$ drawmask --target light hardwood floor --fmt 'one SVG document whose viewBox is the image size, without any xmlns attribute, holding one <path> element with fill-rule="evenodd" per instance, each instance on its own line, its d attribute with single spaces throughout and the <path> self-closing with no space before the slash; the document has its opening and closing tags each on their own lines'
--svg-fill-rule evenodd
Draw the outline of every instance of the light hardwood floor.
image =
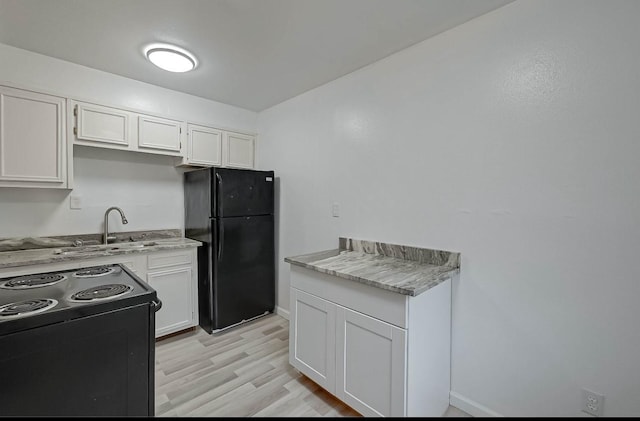
<svg viewBox="0 0 640 421">
<path fill-rule="evenodd" d="M 209 335 L 200 328 L 158 341 L 156 345 L 156 416 L 241 417 L 253 416 L 262 417 L 356 417 L 358 413 L 325 391 L 288 364 L 288 321 L 280 316 L 272 314 L 216 335 Z M 450 406 L 445 416 L 457 417 L 469 415 Z"/>
</svg>

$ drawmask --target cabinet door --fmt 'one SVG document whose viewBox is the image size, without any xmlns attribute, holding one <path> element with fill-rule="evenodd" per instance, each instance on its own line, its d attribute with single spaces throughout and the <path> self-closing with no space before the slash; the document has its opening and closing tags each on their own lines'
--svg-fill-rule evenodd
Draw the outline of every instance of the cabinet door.
<svg viewBox="0 0 640 421">
<path fill-rule="evenodd" d="M 155 149 L 165 151 L 170 151 L 179 153 L 181 150 L 181 122 L 173 120 L 147 116 L 138 116 L 138 144 L 139 148 L 148 149 Z"/>
<path fill-rule="evenodd" d="M 238 168 L 246 168 L 250 169 L 254 168 L 255 142 L 255 137 L 253 136 L 232 132 L 224 132 L 224 144 L 223 148 L 224 155 L 223 166 Z"/>
<path fill-rule="evenodd" d="M 9 87 L 0 87 L 0 186 L 66 188 L 67 169 L 66 164 L 65 125 L 66 99 Z"/>
<path fill-rule="evenodd" d="M 335 387 L 335 312 L 336 308 L 334 304 L 291 287 L 290 306 L 290 327 L 289 360 L 292 365 L 329 392 L 334 393 Z"/>
<path fill-rule="evenodd" d="M 193 125 L 188 125 L 188 148 L 187 155 L 189 164 L 209 166 L 220 166 L 222 163 L 222 131 L 212 128 Z"/>
<path fill-rule="evenodd" d="M 365 416 L 405 416 L 406 366 L 406 331 L 376 319 L 337 305 L 336 366 L 336 396 Z"/>
<path fill-rule="evenodd" d="M 122 147 L 128 147 L 130 140 L 130 113 L 123 110 L 92 104 L 77 103 L 74 110 L 76 117 L 76 123 L 75 134 L 76 140 L 94 142 Z"/>
<path fill-rule="evenodd" d="M 150 286 L 156 290 L 158 298 L 162 301 L 162 307 L 156 314 L 156 337 L 162 336 L 180 330 L 194 326 L 195 313 L 194 315 L 195 304 L 193 298 L 192 267 L 179 267 L 179 268 L 151 271 L 147 273 L 147 281 Z"/>
</svg>

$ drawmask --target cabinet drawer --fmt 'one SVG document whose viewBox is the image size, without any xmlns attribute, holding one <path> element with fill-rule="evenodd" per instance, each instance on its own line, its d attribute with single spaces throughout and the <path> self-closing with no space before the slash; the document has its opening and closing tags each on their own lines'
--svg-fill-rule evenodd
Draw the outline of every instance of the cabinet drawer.
<svg viewBox="0 0 640 421">
<path fill-rule="evenodd" d="M 363 284 L 356 281 L 351 281 L 304 268 L 291 265 L 290 286 L 327 300 L 402 328 L 407 328 L 407 296 Z"/>
<path fill-rule="evenodd" d="M 148 263 L 147 268 L 150 270 L 169 267 L 174 266 L 183 265 L 187 265 L 191 264 L 191 258 L 192 254 L 186 250 L 181 252 L 165 252 L 153 253 L 148 255 Z"/>
</svg>

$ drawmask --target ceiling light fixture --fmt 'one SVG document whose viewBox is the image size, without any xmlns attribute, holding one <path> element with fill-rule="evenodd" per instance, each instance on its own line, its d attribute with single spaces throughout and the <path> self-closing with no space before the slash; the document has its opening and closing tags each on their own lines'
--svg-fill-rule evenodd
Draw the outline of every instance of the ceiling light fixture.
<svg viewBox="0 0 640 421">
<path fill-rule="evenodd" d="M 197 65 L 197 60 L 191 53 L 179 47 L 167 44 L 153 44 L 148 46 L 144 49 L 144 53 L 149 61 L 158 67 L 171 72 L 187 72 L 193 70 Z"/>
</svg>

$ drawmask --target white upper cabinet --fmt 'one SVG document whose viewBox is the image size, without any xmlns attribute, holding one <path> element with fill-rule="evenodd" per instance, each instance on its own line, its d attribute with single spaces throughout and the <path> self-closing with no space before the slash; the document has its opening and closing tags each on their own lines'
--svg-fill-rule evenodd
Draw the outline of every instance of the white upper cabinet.
<svg viewBox="0 0 640 421">
<path fill-rule="evenodd" d="M 78 145 L 164 155 L 178 157 L 174 165 L 191 166 L 212 166 L 253 169 L 255 164 L 256 135 L 200 124 L 193 124 L 183 120 L 145 114 L 131 109 L 124 109 L 76 99 L 62 95 L 39 92 L 28 88 L 0 85 L 0 187 L 73 188 L 73 146 Z"/>
<path fill-rule="evenodd" d="M 131 113 L 113 108 L 91 104 L 77 103 L 74 109 L 74 113 L 77 123 L 74 133 L 78 141 L 97 142 L 113 145 L 115 147 L 128 147 L 131 134 L 130 123 L 131 117 Z"/>
<path fill-rule="evenodd" d="M 138 144 L 139 148 L 160 150 L 176 152 L 181 152 L 181 143 L 182 123 L 178 121 L 148 116 L 140 115 L 138 118 Z"/>
<path fill-rule="evenodd" d="M 212 166 L 253 169 L 255 165 L 255 136 L 201 125 L 192 124 L 188 124 L 187 129 L 187 152 L 185 157 L 176 165 L 195 166 Z"/>
<path fill-rule="evenodd" d="M 122 109 L 78 101 L 72 101 L 73 116 L 70 122 L 73 127 L 73 143 L 79 145 L 152 153 L 157 154 L 179 156 L 183 155 L 182 141 L 183 131 L 183 122 L 139 113 Z"/>
<path fill-rule="evenodd" d="M 189 124 L 187 131 L 188 141 L 187 154 L 187 163 L 192 165 L 215 166 L 220 166 L 222 163 L 222 140 L 223 132 L 217 129 Z"/>
<path fill-rule="evenodd" d="M 0 86 L 0 187 L 68 188 L 66 134 L 65 126 L 66 104 L 65 98 L 10 87 Z"/>
<path fill-rule="evenodd" d="M 236 168 L 254 168 L 255 150 L 255 136 L 232 132 L 225 132 L 225 137 L 223 145 L 224 166 Z"/>
</svg>

